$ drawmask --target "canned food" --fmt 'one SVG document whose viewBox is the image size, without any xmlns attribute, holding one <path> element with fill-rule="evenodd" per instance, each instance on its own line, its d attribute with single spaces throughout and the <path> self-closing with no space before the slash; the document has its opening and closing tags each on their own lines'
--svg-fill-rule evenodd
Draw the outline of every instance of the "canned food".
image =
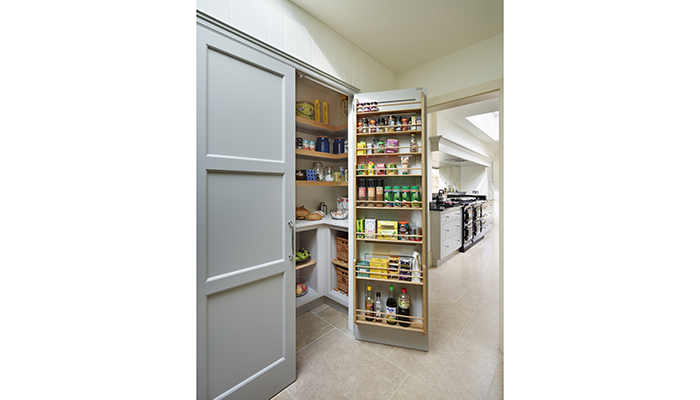
<svg viewBox="0 0 700 400">
<path fill-rule="evenodd" d="M 357 167 L 357 175 L 367 175 L 367 165 L 365 164 L 358 164 Z"/>
<path fill-rule="evenodd" d="M 387 166 L 387 175 L 397 175 L 397 164 L 393 163 L 389 163 Z"/>
</svg>

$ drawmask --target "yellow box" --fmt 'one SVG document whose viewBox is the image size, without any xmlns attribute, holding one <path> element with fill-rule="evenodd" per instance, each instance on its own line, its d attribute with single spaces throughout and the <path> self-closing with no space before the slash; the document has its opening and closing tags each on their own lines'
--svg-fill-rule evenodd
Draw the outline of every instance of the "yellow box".
<svg viewBox="0 0 700 400">
<path fill-rule="evenodd" d="M 327 102 L 323 102 L 323 123 L 328 124 L 328 104 Z"/>
<path fill-rule="evenodd" d="M 320 105 L 320 103 L 318 99 L 314 100 L 314 110 L 316 111 L 315 114 L 315 121 L 320 122 L 321 114 L 321 112 L 318 112 L 321 110 Z"/>
<path fill-rule="evenodd" d="M 382 268 L 387 268 L 388 264 L 388 260 L 379 258 L 372 258 L 370 261 L 370 273 L 369 277 L 376 279 L 386 279 L 389 277 L 386 275 L 379 275 L 388 273 L 388 271 L 383 269 L 378 269 L 375 267 Z"/>
<path fill-rule="evenodd" d="M 385 221 L 379 220 L 381 221 L 377 221 L 377 231 L 379 239 L 396 240 L 398 232 L 398 221 Z"/>
</svg>

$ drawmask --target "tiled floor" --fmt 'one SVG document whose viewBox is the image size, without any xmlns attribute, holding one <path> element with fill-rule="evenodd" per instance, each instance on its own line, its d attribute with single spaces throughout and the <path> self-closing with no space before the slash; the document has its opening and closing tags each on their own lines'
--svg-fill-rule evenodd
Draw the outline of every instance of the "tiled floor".
<svg viewBox="0 0 700 400">
<path fill-rule="evenodd" d="M 347 316 L 325 304 L 297 317 L 297 380 L 276 396 L 274 400 L 342 399 L 470 399 L 487 400 L 503 398 L 503 356 L 499 349 L 499 306 L 498 225 L 477 244 L 465 253 L 459 253 L 442 266 L 429 269 L 430 323 L 429 351 L 425 352 L 355 340 L 351 331 L 347 329 Z"/>
</svg>

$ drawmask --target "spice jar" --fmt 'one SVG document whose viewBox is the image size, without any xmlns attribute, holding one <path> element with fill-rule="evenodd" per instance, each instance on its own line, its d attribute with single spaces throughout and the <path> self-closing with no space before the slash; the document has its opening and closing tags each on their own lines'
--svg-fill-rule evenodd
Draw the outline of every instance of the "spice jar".
<svg viewBox="0 0 700 400">
<path fill-rule="evenodd" d="M 328 166 L 326 167 L 325 168 L 325 176 L 324 180 L 327 181 L 333 181 L 334 171 L 334 167 L 332 166 Z"/>
<path fill-rule="evenodd" d="M 370 206 L 374 206 L 374 201 L 376 200 L 375 179 L 369 179 L 368 181 L 368 185 L 366 190 L 367 192 L 367 197 L 368 205 Z"/>
<path fill-rule="evenodd" d="M 410 152 L 417 152 L 417 143 L 416 138 L 414 133 L 411 134 L 410 145 Z"/>
<path fill-rule="evenodd" d="M 374 206 L 379 207 L 383 207 L 384 195 L 383 179 L 377 179 L 376 182 L 376 187 L 375 191 L 376 203 L 374 203 Z"/>
<path fill-rule="evenodd" d="M 367 194 L 366 180 L 364 179 L 359 179 L 358 188 L 358 206 L 366 206 Z"/>
</svg>

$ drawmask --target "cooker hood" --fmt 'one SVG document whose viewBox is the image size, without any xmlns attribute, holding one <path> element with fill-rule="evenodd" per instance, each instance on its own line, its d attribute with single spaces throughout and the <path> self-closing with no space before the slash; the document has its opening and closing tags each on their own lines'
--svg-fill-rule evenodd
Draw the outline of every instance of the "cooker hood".
<svg viewBox="0 0 700 400">
<path fill-rule="evenodd" d="M 441 135 L 430 136 L 432 155 L 432 167 L 437 169 L 441 164 L 463 166 L 475 166 L 492 167 L 493 158 L 474 151 Z"/>
</svg>

